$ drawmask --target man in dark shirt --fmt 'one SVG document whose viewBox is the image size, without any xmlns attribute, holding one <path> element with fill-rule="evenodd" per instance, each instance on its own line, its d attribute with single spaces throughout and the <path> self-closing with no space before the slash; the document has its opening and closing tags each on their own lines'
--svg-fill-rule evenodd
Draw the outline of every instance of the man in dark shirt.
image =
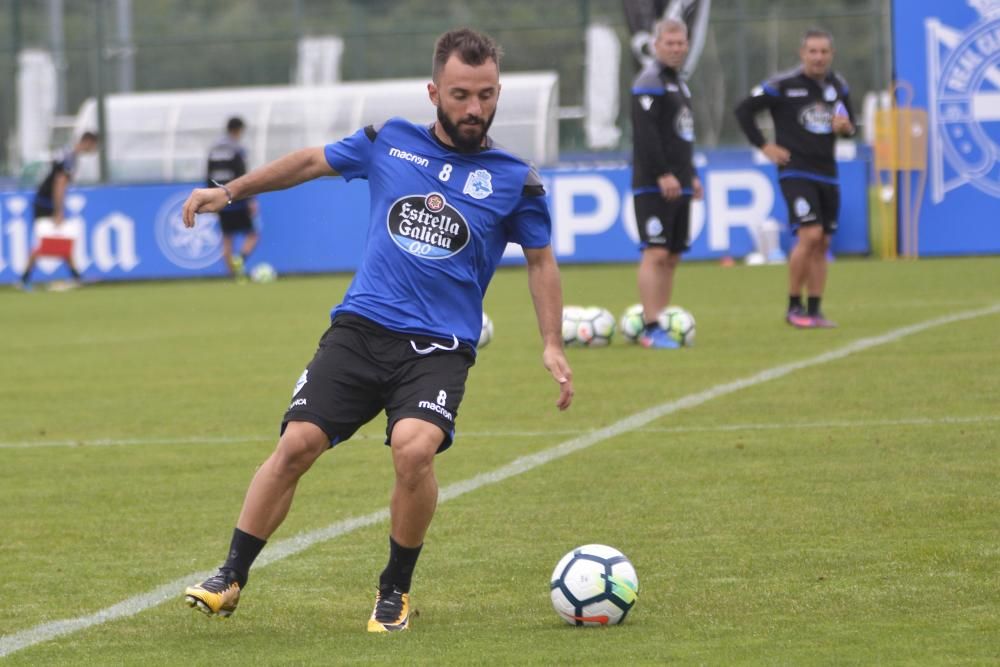
<svg viewBox="0 0 1000 667">
<path fill-rule="evenodd" d="M 64 220 L 64 205 L 66 192 L 75 172 L 78 156 L 96 151 L 99 143 L 98 134 L 91 132 L 84 132 L 73 147 L 68 147 L 55 156 L 48 174 L 36 192 L 33 207 L 33 214 L 36 237 L 36 244 L 30 255 L 18 286 L 22 289 L 29 289 L 32 271 L 39 257 L 57 257 L 63 259 L 67 264 L 74 281 L 73 286 L 79 286 L 80 275 L 73 262 L 72 255 L 72 240 L 59 232 Z"/>
<path fill-rule="evenodd" d="M 790 225 L 798 240 L 789 260 L 789 297 L 786 321 L 797 328 L 830 328 L 836 325 L 822 315 L 821 302 L 827 278 L 827 255 L 832 235 L 836 232 L 840 201 L 835 154 L 835 137 L 853 135 L 855 127 L 846 81 L 831 69 L 833 54 L 832 36 L 829 32 L 814 29 L 805 32 L 800 49 L 801 67 L 772 76 L 738 105 L 735 113 L 748 140 L 778 166 L 780 183 L 788 208 Z M 765 109 L 770 112 L 774 122 L 775 140 L 768 143 L 757 124 L 754 116 Z M 808 295 L 807 307 L 803 309 L 802 296 L 803 287 Z"/>
<path fill-rule="evenodd" d="M 674 274 L 683 254 L 688 248 L 690 202 L 692 198 L 701 198 L 702 188 L 692 162 L 695 135 L 690 91 L 679 75 L 688 51 L 687 27 L 682 21 L 667 19 L 656 23 L 653 48 L 656 58 L 637 75 L 632 90 L 632 106 L 634 155 L 632 184 L 635 214 L 642 254 L 638 271 L 638 286 L 645 325 L 639 341 L 645 348 L 672 349 L 680 347 L 658 323 L 658 316 L 670 303 Z"/>
<path fill-rule="evenodd" d="M 253 219 L 257 212 L 257 203 L 255 199 L 246 199 L 232 202 L 218 213 L 223 236 L 223 255 L 230 273 L 239 280 L 245 280 L 245 261 L 258 243 L 259 235 L 253 224 Z M 238 117 L 228 119 L 225 136 L 210 148 L 207 167 L 207 183 L 209 187 L 224 186 L 247 172 L 246 153 L 240 141 L 245 128 L 244 121 Z M 239 253 L 233 254 L 234 239 L 238 234 L 244 237 Z"/>
</svg>

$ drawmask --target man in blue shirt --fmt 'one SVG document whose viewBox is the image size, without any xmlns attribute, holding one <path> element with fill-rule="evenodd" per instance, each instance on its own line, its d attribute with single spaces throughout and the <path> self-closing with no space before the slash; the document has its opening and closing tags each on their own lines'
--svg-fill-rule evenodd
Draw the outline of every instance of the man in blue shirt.
<svg viewBox="0 0 1000 667">
<path fill-rule="evenodd" d="M 324 451 L 347 438 L 384 409 L 387 414 L 386 442 L 391 448 L 396 477 L 391 502 L 390 560 L 380 577 L 374 610 L 367 627 L 373 633 L 408 629 L 411 576 L 436 506 L 438 489 L 433 470 L 434 455 L 452 445 L 455 421 L 480 332 L 483 296 L 508 241 L 521 244 L 527 262 L 529 285 L 543 341 L 543 363 L 559 386 L 558 409 L 568 409 L 573 395 L 571 372 L 562 348 L 560 274 L 550 246 L 551 223 L 540 179 L 528 164 L 493 144 L 487 133 L 498 105 L 500 50 L 490 37 L 465 29 L 447 32 L 437 40 L 429 98 L 437 109 L 437 121 L 426 128 L 395 118 L 324 147 L 298 150 L 218 188 L 195 190 L 184 205 L 184 225 L 194 226 L 196 213 L 217 211 L 236 200 L 325 176 L 368 179 L 370 186 L 370 219 L 364 256 L 342 303 L 333 309 L 331 326 L 321 339 L 319 349 L 296 385 L 276 450 L 257 472 L 249 488 L 226 561 L 215 576 L 184 591 L 189 605 L 207 613 L 228 616 L 235 608 L 252 562 L 288 512 L 297 481 Z"/>
</svg>

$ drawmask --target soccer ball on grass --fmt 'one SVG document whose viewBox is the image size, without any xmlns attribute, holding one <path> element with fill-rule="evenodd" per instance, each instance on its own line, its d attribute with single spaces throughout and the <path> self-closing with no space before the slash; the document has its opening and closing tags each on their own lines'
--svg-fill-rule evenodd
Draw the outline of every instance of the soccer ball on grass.
<svg viewBox="0 0 1000 667">
<path fill-rule="evenodd" d="M 658 322 L 671 338 L 683 346 L 692 346 L 695 340 L 696 324 L 694 317 L 690 312 L 679 306 L 670 306 L 661 312 L 658 318 Z"/>
<path fill-rule="evenodd" d="M 255 283 L 269 283 L 273 282 L 278 278 L 277 273 L 273 266 L 265 262 L 261 262 L 254 266 L 250 273 L 251 280 Z"/>
<path fill-rule="evenodd" d="M 633 343 L 637 343 L 645 327 L 644 315 L 644 311 L 641 304 L 635 304 L 626 308 L 619 321 L 619 329 L 626 340 Z"/>
<path fill-rule="evenodd" d="M 606 346 L 611 342 L 616 326 L 615 318 L 610 312 L 603 308 L 595 306 L 588 307 L 572 306 L 566 306 L 563 311 L 562 326 L 563 341 L 566 345 L 590 347 L 601 347 Z"/>
<path fill-rule="evenodd" d="M 494 326 L 492 321 L 485 311 L 482 314 L 482 325 L 478 344 L 478 348 L 484 347 L 491 342 L 494 334 Z"/>
<path fill-rule="evenodd" d="M 638 595 L 638 580 L 634 567 L 625 555 L 610 546 L 595 544 L 588 544 L 572 550 L 559 561 L 553 572 L 550 583 L 550 593 L 553 606 L 558 615 L 568 624 L 579 626 L 615 625 L 622 622 L 635 603 Z"/>
</svg>

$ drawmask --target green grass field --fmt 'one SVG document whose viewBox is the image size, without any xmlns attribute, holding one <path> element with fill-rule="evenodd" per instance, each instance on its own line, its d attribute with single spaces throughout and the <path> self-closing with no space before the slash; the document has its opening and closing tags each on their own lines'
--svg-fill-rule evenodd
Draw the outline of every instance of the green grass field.
<svg viewBox="0 0 1000 667">
<path fill-rule="evenodd" d="M 782 323 L 785 267 L 681 266 L 674 299 L 698 317 L 697 346 L 677 351 L 649 351 L 617 341 L 607 349 L 570 349 L 578 395 L 568 413 L 554 409 L 557 390 L 540 365 L 540 349 L 523 269 L 500 270 L 485 301 L 497 334 L 472 371 L 455 446 L 436 463 L 442 489 L 609 426 L 614 434 L 586 447 L 442 502 L 415 575 L 413 630 L 399 635 L 373 636 L 363 631 L 386 552 L 387 521 L 362 526 L 256 568 L 236 614 L 227 621 L 207 618 L 184 607 L 179 586 L 165 603 L 135 602 L 135 598 L 220 564 L 249 478 L 272 448 L 287 399 L 348 281 L 343 277 L 282 278 L 276 284 L 243 286 L 218 281 L 107 285 L 65 293 L 0 291 L 0 654 L 9 665 L 488 664 L 763 664 L 767 665 L 998 664 L 1000 654 L 1000 258 L 908 262 L 838 261 L 832 266 L 826 309 L 840 329 L 796 332 Z M 387 507 L 392 466 L 379 419 L 325 456 L 303 480 L 290 516 L 263 554 L 286 548 L 285 540 Z M 640 578 L 640 599 L 624 625 L 607 629 L 568 627 L 550 609 L 547 578 L 563 552 L 590 541 L 614 545 L 631 557 Z M 617 313 L 635 301 L 634 266 L 564 267 L 566 303 L 601 305 Z M 83 618 L 82 630 L 50 637 L 44 623 Z M 908 331 L 901 328 L 972 310 L 976 316 Z M 123 602 L 137 614 L 109 620 L 95 614 Z M 621 420 L 659 405 L 663 416 L 638 423 Z"/>
</svg>

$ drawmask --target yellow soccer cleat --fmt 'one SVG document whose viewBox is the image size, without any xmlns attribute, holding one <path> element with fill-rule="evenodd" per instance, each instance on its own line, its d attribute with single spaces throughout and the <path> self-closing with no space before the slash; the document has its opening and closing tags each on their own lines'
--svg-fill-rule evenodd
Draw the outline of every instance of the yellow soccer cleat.
<svg viewBox="0 0 1000 667">
<path fill-rule="evenodd" d="M 375 605 L 367 627 L 368 632 L 391 632 L 407 630 L 410 612 L 409 594 L 400 591 L 394 587 L 386 587 L 377 591 Z"/>
<path fill-rule="evenodd" d="M 217 574 L 199 584 L 188 587 L 185 591 L 185 602 L 190 606 L 210 616 L 217 615 L 224 618 L 230 616 L 235 610 L 240 597 L 240 586 L 236 579 L 231 572 L 220 570 Z"/>
</svg>

